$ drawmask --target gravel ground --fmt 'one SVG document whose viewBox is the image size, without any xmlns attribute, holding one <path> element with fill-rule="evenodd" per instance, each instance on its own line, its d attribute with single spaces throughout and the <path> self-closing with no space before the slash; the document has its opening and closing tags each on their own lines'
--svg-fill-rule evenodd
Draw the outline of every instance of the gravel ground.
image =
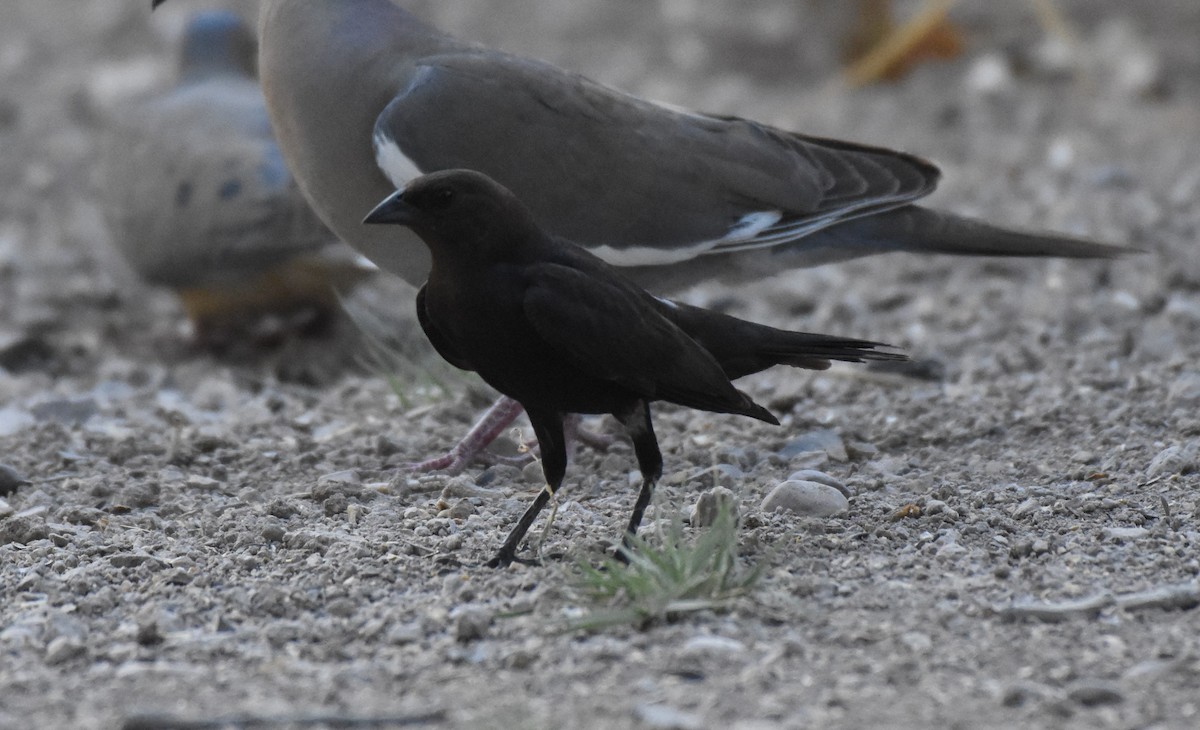
<svg viewBox="0 0 1200 730">
<path fill-rule="evenodd" d="M 448 447 L 489 398 L 477 383 L 442 391 L 410 385 L 403 400 L 353 357 L 353 327 L 331 340 L 287 342 L 281 350 L 216 359 L 191 347 L 174 297 L 137 284 L 112 255 L 92 196 L 91 162 L 105 106 L 169 76 L 171 44 L 192 4 L 178 0 L 151 19 L 142 0 L 5 0 L 0 57 L 0 459 L 31 483 L 0 485 L 0 727 L 112 728 L 143 714 L 199 720 L 245 716 L 288 720 L 372 716 L 436 727 L 895 727 L 1193 728 L 1200 724 L 1200 500 L 1195 489 L 1200 452 L 1200 259 L 1193 252 L 1200 215 L 1200 8 L 1192 2 L 1061 1 L 1076 28 L 1072 43 L 1048 43 L 1028 4 L 964 1 L 958 13 L 971 41 L 961 60 L 923 67 L 898 84 L 851 92 L 832 82 L 844 19 L 833 2 L 685 2 L 528 0 L 500 3 L 416 2 L 447 29 L 519 52 L 536 54 L 647 95 L 805 130 L 905 148 L 941 162 L 949 177 L 936 203 L 1012 225 L 1051 228 L 1140 247 L 1148 253 L 1114 262 L 1005 261 L 893 256 L 783 275 L 750 288 L 692 290 L 685 297 L 777 325 L 892 341 L 930 364 L 927 380 L 846 367 L 819 374 L 778 370 L 743 383 L 782 418 L 782 428 L 660 406 L 657 421 L 668 473 L 647 523 L 685 512 L 714 482 L 731 488 L 742 502 L 741 555 L 765 570 L 757 590 L 722 611 L 697 613 L 677 622 L 580 634 L 563 627 L 588 606 L 575 587 L 574 558 L 591 559 L 617 535 L 635 496 L 628 447 L 576 455 L 542 567 L 479 568 L 540 484 L 525 469 L 474 467 L 459 479 L 397 477 L 396 466 Z M 826 518 L 761 510 L 763 497 L 798 469 L 817 469 L 852 493 L 848 511 Z M 419 353 L 408 288 L 382 278 L 355 295 Z"/>
</svg>

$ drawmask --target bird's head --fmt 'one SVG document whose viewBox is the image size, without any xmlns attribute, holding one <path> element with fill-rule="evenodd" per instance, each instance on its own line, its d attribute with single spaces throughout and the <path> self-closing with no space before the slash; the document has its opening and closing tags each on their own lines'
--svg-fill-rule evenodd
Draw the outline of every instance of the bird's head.
<svg viewBox="0 0 1200 730">
<path fill-rule="evenodd" d="M 183 49 L 181 57 L 181 76 L 186 79 L 198 79 L 213 75 L 236 74 L 251 77 L 256 73 L 256 41 L 253 32 L 241 17 L 229 11 L 215 10 L 197 13 L 189 22 L 185 32 Z"/>
<path fill-rule="evenodd" d="M 393 224 L 407 226 L 420 236 L 430 248 L 435 260 L 448 256 L 476 259 L 499 258 L 518 250 L 523 243 L 541 236 L 528 210 L 511 192 L 482 173 L 462 169 L 437 172 L 417 178 L 384 200 L 364 218 L 364 224 Z"/>
</svg>

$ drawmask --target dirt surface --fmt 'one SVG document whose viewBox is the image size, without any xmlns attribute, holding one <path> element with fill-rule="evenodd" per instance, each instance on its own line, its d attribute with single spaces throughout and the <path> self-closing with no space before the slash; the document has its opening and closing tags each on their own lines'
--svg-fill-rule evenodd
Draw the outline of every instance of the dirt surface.
<svg viewBox="0 0 1200 730">
<path fill-rule="evenodd" d="M 961 60 L 922 67 L 899 84 L 851 91 L 834 82 L 845 3 L 544 0 L 414 3 L 453 32 L 551 60 L 653 97 L 802 130 L 904 148 L 938 160 L 949 174 L 936 203 L 1010 225 L 1049 228 L 1137 246 L 1148 253 L 1115 262 L 987 261 L 892 256 L 793 273 L 732 291 L 713 286 L 685 295 L 776 325 L 887 340 L 928 361 L 934 379 L 919 380 L 846 367 L 819 374 L 778 370 L 743 383 L 784 421 L 781 428 L 659 406 L 657 422 L 668 470 L 647 524 L 687 509 L 716 480 L 742 500 L 741 553 L 766 568 L 758 590 L 721 612 L 703 612 L 674 623 L 580 634 L 562 628 L 589 607 L 574 587 L 574 558 L 591 559 L 618 534 L 634 499 L 629 448 L 577 454 L 542 567 L 480 568 L 540 484 L 519 469 L 473 467 L 460 480 L 409 479 L 395 467 L 449 446 L 488 400 L 480 385 L 445 393 L 409 384 L 403 402 L 382 378 L 354 364 L 351 328 L 334 340 L 291 342 L 271 353 L 220 359 L 192 349 L 174 296 L 138 284 L 111 254 L 92 193 L 91 165 L 105 106 L 169 77 L 172 42 L 193 3 L 177 0 L 151 18 L 143 0 L 5 0 L 0 45 L 0 461 L 28 479 L 0 502 L 0 728 L 112 728 L 145 713 L 195 720 L 244 716 L 288 719 L 425 716 L 425 727 L 651 727 L 655 728 L 952 727 L 1196 728 L 1200 723 L 1200 495 L 1200 256 L 1200 6 L 1193 2 L 1061 1 L 1074 29 L 1070 42 L 1048 38 L 1028 4 L 964 1 L 958 12 L 970 42 Z M 827 519 L 761 511 L 764 495 L 799 468 L 818 469 L 853 492 L 848 511 Z M 382 279 L 356 294 L 415 348 L 410 288 Z"/>
</svg>

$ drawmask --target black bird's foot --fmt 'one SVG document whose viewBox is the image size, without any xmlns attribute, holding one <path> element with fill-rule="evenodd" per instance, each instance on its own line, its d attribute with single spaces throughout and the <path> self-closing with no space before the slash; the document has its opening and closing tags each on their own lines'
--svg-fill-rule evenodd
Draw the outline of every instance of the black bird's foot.
<svg viewBox="0 0 1200 730">
<path fill-rule="evenodd" d="M 631 539 L 634 533 L 627 531 L 623 535 L 620 543 L 614 552 L 613 559 L 618 562 L 625 565 L 629 565 L 631 555 L 635 549 Z"/>
<path fill-rule="evenodd" d="M 499 569 L 508 567 L 516 557 L 502 551 L 485 563 L 485 567 Z"/>
<path fill-rule="evenodd" d="M 514 563 L 531 566 L 541 566 L 541 561 L 535 558 L 521 558 L 516 556 L 512 551 L 502 548 L 492 559 L 485 563 L 485 567 L 500 569 L 506 568 Z"/>
</svg>

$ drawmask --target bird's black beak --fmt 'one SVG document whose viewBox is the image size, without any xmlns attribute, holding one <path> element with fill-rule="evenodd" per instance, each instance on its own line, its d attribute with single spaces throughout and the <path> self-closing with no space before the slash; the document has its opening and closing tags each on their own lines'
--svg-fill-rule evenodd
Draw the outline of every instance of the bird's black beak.
<svg viewBox="0 0 1200 730">
<path fill-rule="evenodd" d="M 403 190 L 399 190 L 386 198 L 371 211 L 367 215 L 363 220 L 363 224 L 392 224 L 407 225 L 416 220 L 417 209 L 403 199 Z"/>
<path fill-rule="evenodd" d="M 151 2 L 151 6 L 152 10 L 156 8 L 164 2 L 167 0 L 152 0 Z"/>
</svg>

